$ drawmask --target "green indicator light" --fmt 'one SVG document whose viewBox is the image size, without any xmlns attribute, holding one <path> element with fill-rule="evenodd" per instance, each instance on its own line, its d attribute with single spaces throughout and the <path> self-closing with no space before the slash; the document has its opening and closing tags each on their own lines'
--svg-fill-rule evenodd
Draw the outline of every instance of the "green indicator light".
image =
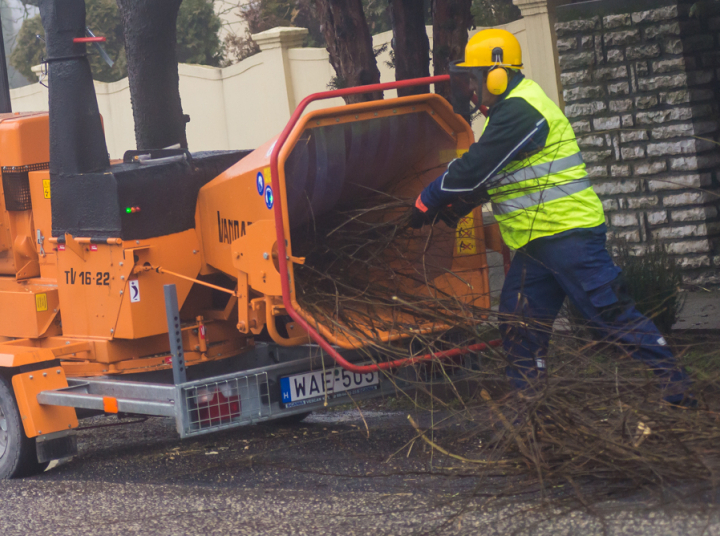
<svg viewBox="0 0 720 536">
<path fill-rule="evenodd" d="M 127 207 L 126 209 L 126 213 L 130 214 L 131 212 L 132 214 L 132 209 L 131 207 Z"/>
</svg>

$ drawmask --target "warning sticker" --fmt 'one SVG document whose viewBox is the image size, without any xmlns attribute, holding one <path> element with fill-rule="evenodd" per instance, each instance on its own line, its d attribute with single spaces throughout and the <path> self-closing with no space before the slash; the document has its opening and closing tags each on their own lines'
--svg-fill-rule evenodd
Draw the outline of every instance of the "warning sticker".
<svg viewBox="0 0 720 536">
<path fill-rule="evenodd" d="M 51 199 L 50 180 L 51 179 L 43 179 L 42 181 L 44 198 L 47 199 Z"/>
<path fill-rule="evenodd" d="M 476 239 L 473 212 L 460 219 L 456 231 L 456 256 L 467 256 L 477 254 L 477 239 Z"/>
<path fill-rule="evenodd" d="M 140 301 L 139 284 L 138 280 L 129 280 L 130 300 L 133 303 Z"/>
<path fill-rule="evenodd" d="M 47 311 L 48 307 L 47 294 L 45 293 L 40 293 L 35 295 L 36 305 L 36 311 L 39 312 Z"/>
</svg>

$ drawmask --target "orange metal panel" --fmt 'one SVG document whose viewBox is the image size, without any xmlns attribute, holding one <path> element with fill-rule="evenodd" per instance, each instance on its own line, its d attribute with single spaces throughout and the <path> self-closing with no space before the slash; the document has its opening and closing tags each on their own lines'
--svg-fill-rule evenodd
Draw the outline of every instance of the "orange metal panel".
<svg viewBox="0 0 720 536">
<path fill-rule="evenodd" d="M 193 284 L 192 282 L 167 274 L 144 270 L 145 266 L 161 267 L 190 278 L 196 278 L 200 272 L 201 262 L 198 252 L 200 248 L 195 230 L 191 229 L 181 233 L 140 241 L 141 245 L 125 242 L 125 265 L 135 264 L 135 271 L 128 277 L 134 288 L 126 284 L 114 334 L 115 338 L 140 338 L 167 332 L 167 324 L 163 288 L 165 284 L 175 284 L 180 308 L 181 308 Z M 143 249 L 132 249 L 140 246 L 148 246 Z"/>
<path fill-rule="evenodd" d="M 195 231 L 193 229 L 180 233 L 151 239 L 125 242 L 120 245 L 108 244 L 89 244 L 66 237 L 64 248 L 58 252 L 58 288 L 63 309 L 63 331 L 66 336 L 137 339 L 167 332 L 162 285 L 172 283 L 177 287 L 179 302 L 181 306 L 193 283 L 170 275 L 147 270 L 145 266 L 159 266 L 191 278 L 198 276 L 201 264 L 198 254 L 199 247 Z"/>
<path fill-rule="evenodd" d="M 59 308 L 59 299 L 57 287 L 49 281 L 35 280 L 29 283 L 18 282 L 12 277 L 0 277 L 0 335 L 9 337 L 30 338 L 36 338 L 47 334 L 56 319 Z M 60 333 L 57 326 L 51 334 Z"/>
<path fill-rule="evenodd" d="M 10 233 L 13 241 L 12 248 L 16 270 L 16 280 L 25 280 L 40 276 L 40 269 L 38 261 L 38 254 L 35 246 L 36 242 L 32 211 L 9 211 Z"/>
<path fill-rule="evenodd" d="M 273 247 L 276 242 L 275 227 L 274 221 L 268 220 L 262 220 L 257 222 L 247 230 L 247 234 L 232 242 L 232 252 L 233 264 L 237 270 L 248 274 L 248 284 L 255 290 L 264 294 L 277 296 L 281 294 L 280 275 L 277 269 L 276 262 L 273 257 L 277 257 L 277 250 Z"/>
<path fill-rule="evenodd" d="M 42 246 L 35 244 L 39 257 L 40 277 L 57 279 L 57 245 L 48 241 L 52 234 L 51 196 L 49 171 L 29 172 L 29 180 L 32 203 L 34 227 L 36 231 L 40 230 L 43 241 Z M 34 239 L 37 243 L 37 234 Z"/>
<path fill-rule="evenodd" d="M 68 387 L 67 381 L 62 367 L 53 367 L 47 369 L 25 373 L 13 376 L 12 382 L 21 417 L 26 435 L 30 437 L 57 432 L 78 427 L 78 421 L 74 408 L 55 406 L 42 405 L 37 402 L 37 396 L 40 392 Z"/>
<path fill-rule="evenodd" d="M 58 293 L 62 304 L 63 334 L 69 337 L 97 337 L 112 338 L 122 300 L 127 279 L 132 269 L 132 263 L 124 263 L 123 246 L 100 244 L 69 244 L 58 245 Z M 80 248 L 84 258 L 72 250 Z"/>
<path fill-rule="evenodd" d="M 270 249 L 276 240 L 272 210 L 266 204 L 264 194 L 259 191 L 269 185 L 274 188 L 269 168 L 269 148 L 271 141 L 241 160 L 205 186 L 200 191 L 198 199 L 197 227 L 199 231 L 203 251 L 204 261 L 213 268 L 233 276 L 237 269 L 233 266 L 232 242 L 247 235 L 253 226 L 261 221 L 270 222 L 264 229 L 267 234 L 265 247 Z M 259 187 L 262 182 L 263 188 Z"/>
<path fill-rule="evenodd" d="M 2 147 L 2 154 L 0 154 L 0 166 L 21 166 L 49 162 L 49 116 L 47 112 L 37 113 L 17 113 L 0 115 L 0 147 Z"/>
<path fill-rule="evenodd" d="M 0 146 L 3 150 L 0 154 L 0 166 L 19 166 L 49 162 L 49 128 L 48 115 L 45 111 L 41 113 L 24 113 L 0 114 Z M 14 236 L 11 232 L 10 225 L 11 215 L 5 209 L 4 197 L 2 193 L 2 187 L 0 184 L 0 274 L 7 275 L 15 275 L 17 270 L 23 267 L 27 262 L 20 266 L 16 265 L 16 259 L 12 252 Z M 29 276 L 30 272 L 25 275 Z"/>
<path fill-rule="evenodd" d="M 91 351 L 91 345 L 86 341 L 72 341 L 59 338 L 49 338 L 45 339 L 16 339 L 0 343 L 0 367 L 14 367 L 54 360 L 62 357 Z M 47 344 L 43 348 L 42 344 L 51 341 L 55 344 Z"/>
</svg>

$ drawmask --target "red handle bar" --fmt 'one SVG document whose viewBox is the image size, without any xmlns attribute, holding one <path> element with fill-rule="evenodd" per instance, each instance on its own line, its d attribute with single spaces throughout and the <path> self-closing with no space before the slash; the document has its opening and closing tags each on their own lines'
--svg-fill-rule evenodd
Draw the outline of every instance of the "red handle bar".
<svg viewBox="0 0 720 536">
<path fill-rule="evenodd" d="M 78 37 L 73 39 L 74 44 L 75 43 L 95 43 L 106 42 L 106 37 Z"/>
<path fill-rule="evenodd" d="M 499 346 L 499 340 L 476 344 L 471 346 L 415 356 L 377 364 L 360 366 L 350 363 L 337 352 L 293 307 L 290 296 L 285 236 L 282 212 L 282 202 L 280 191 L 275 194 L 274 214 L 276 226 L 279 268 L 283 301 L 284 307 L 293 320 L 298 323 L 321 348 L 344 369 L 357 373 L 363 373 L 402 367 L 426 360 L 448 358 L 463 354 L 485 350 L 490 346 Z M 342 96 L 394 89 L 449 81 L 449 74 L 440 76 L 428 77 L 321 92 L 310 95 L 301 101 L 275 143 L 271 155 L 271 176 L 275 178 L 279 177 L 279 169 L 278 160 L 280 151 L 306 108 L 311 102 Z"/>
</svg>

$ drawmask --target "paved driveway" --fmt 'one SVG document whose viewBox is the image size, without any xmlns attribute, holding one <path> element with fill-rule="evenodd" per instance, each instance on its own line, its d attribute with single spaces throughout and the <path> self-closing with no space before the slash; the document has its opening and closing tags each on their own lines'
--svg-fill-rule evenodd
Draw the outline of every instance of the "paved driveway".
<svg viewBox="0 0 720 536">
<path fill-rule="evenodd" d="M 32 479 L 0 483 L 0 533 L 4 536 L 24 535 L 135 534 L 179 535 L 244 534 L 311 535 L 458 534 L 499 535 L 510 534 L 587 535 L 603 533 L 603 523 L 582 512 L 559 516 L 545 508 L 536 499 L 518 498 L 494 501 L 479 510 L 479 497 L 468 501 L 478 482 L 444 458 L 433 457 L 417 443 L 410 453 L 403 447 L 414 435 L 403 412 L 365 411 L 364 422 L 357 410 L 311 416 L 305 424 L 290 426 L 256 425 L 231 432 L 182 442 L 175 436 L 171 421 L 157 418 L 138 424 L 81 431 L 79 456 Z M 650 508 L 640 496 L 635 500 L 603 506 L 606 534 L 659 535 L 720 535 L 720 520 L 716 511 L 695 503 L 691 512 L 684 508 L 666 511 Z M 84 424 L 113 423 L 113 419 L 102 417 Z"/>
</svg>

